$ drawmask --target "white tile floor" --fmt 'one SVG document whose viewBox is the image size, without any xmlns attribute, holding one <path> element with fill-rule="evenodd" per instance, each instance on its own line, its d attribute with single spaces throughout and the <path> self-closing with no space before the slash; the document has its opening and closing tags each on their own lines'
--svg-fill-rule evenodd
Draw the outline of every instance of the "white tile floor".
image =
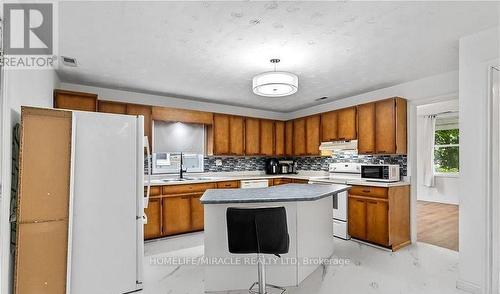
<svg viewBox="0 0 500 294">
<path fill-rule="evenodd" d="M 319 268 L 298 287 L 288 289 L 289 294 L 305 294 L 320 293 L 329 294 L 394 293 L 415 294 L 419 293 L 438 294 L 465 293 L 456 289 L 455 285 L 458 274 L 458 253 L 450 250 L 423 243 L 418 243 L 402 249 L 394 253 L 385 251 L 351 241 L 343 241 L 335 238 L 335 256 L 350 259 L 350 265 Z M 186 265 L 162 265 L 153 263 L 165 261 L 161 257 L 201 257 L 203 253 L 203 237 L 202 232 L 185 236 L 158 241 L 148 242 L 145 247 L 146 253 L 144 272 L 145 277 L 144 294 L 153 294 L 204 293 L 203 281 L 204 277 L 204 270 L 202 266 Z M 230 294 L 249 293 L 246 291 L 235 291 Z"/>
</svg>

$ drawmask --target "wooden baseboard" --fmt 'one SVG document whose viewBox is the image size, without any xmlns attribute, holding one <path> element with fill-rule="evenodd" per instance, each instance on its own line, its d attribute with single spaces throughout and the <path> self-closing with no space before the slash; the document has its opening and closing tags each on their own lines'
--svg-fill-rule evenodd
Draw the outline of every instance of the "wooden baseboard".
<svg viewBox="0 0 500 294">
<path fill-rule="evenodd" d="M 393 252 L 398 250 L 411 244 L 411 240 L 409 240 L 407 241 L 397 245 L 392 246 L 392 250 Z"/>
</svg>

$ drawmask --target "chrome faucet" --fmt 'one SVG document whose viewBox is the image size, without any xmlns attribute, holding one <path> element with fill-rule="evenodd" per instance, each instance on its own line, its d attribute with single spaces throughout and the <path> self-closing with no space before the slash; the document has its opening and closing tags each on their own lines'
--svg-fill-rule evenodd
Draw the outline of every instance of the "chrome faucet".
<svg viewBox="0 0 500 294">
<path fill-rule="evenodd" d="M 183 158 L 183 154 L 181 151 L 180 156 L 180 163 L 179 178 L 182 179 L 183 179 L 183 173 L 188 171 L 186 170 L 188 169 L 184 169 Z"/>
</svg>

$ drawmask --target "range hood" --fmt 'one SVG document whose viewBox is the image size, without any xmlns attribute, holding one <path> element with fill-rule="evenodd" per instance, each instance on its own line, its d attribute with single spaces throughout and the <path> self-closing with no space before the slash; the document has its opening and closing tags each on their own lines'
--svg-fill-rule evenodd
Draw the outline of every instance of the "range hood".
<svg viewBox="0 0 500 294">
<path fill-rule="evenodd" d="M 351 140 L 349 141 L 340 141 L 322 142 L 319 148 L 319 150 L 324 151 L 329 151 L 350 150 L 357 150 L 358 141 L 356 140 Z"/>
</svg>

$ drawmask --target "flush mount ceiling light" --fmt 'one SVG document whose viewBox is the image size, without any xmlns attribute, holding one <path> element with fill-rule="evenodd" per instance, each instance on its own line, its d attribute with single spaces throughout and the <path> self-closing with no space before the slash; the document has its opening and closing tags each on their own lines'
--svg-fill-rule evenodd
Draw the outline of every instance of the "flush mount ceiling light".
<svg viewBox="0 0 500 294">
<path fill-rule="evenodd" d="M 276 66 L 280 61 L 280 59 L 271 59 L 270 62 L 274 64 L 274 71 L 261 73 L 253 78 L 253 86 L 252 88 L 254 93 L 261 96 L 272 97 L 281 97 L 291 95 L 297 92 L 298 88 L 298 76 L 290 72 L 276 71 Z"/>
</svg>

